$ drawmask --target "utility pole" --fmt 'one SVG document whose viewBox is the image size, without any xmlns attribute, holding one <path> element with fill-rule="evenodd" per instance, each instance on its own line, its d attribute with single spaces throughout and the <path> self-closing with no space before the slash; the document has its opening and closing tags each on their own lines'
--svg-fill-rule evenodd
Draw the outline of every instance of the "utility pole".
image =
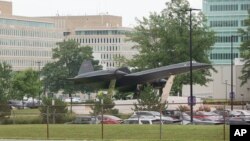
<svg viewBox="0 0 250 141">
<path fill-rule="evenodd" d="M 189 33 L 190 39 L 189 44 L 189 48 L 190 64 L 190 102 L 191 100 L 190 108 L 191 112 L 190 115 L 191 119 L 190 122 L 193 123 L 193 85 L 192 70 L 192 11 L 200 11 L 200 9 L 196 9 L 190 8 L 185 11 L 189 11 L 189 23 L 190 21 L 189 26 L 190 31 Z"/>
<path fill-rule="evenodd" d="M 233 99 L 235 95 L 233 91 L 233 37 L 234 37 L 232 34 L 231 39 L 231 90 L 230 94 L 231 104 L 231 110 L 233 110 Z"/>
</svg>

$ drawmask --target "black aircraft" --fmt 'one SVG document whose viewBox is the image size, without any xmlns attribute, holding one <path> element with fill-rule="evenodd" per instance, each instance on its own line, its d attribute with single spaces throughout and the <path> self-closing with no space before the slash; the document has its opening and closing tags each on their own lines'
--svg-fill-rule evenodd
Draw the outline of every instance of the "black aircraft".
<svg viewBox="0 0 250 141">
<path fill-rule="evenodd" d="M 85 86 L 89 86 L 93 87 L 93 85 L 95 89 L 108 89 L 111 87 L 110 83 L 114 83 L 115 88 L 119 90 L 120 91 L 132 91 L 136 90 L 138 84 L 153 83 L 158 81 L 162 79 L 168 78 L 170 75 L 174 75 L 190 71 L 190 62 L 186 62 L 165 66 L 156 68 L 138 72 L 132 73 L 130 71 L 127 67 L 124 67 L 116 69 L 102 70 L 94 71 L 91 61 L 88 60 L 83 62 L 78 73 L 78 75 L 73 78 L 69 78 L 72 80 L 77 84 L 84 84 Z M 208 64 L 193 62 L 192 64 L 192 68 L 193 70 L 204 69 L 210 67 L 210 65 Z"/>
</svg>

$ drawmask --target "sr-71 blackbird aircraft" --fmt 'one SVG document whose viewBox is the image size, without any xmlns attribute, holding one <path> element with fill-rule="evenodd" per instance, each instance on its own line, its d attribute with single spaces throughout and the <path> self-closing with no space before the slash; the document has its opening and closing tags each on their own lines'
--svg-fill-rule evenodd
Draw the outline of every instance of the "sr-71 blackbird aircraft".
<svg viewBox="0 0 250 141">
<path fill-rule="evenodd" d="M 95 88 L 96 89 L 109 89 L 111 85 L 110 85 L 113 81 L 117 90 L 122 91 L 135 91 L 137 87 L 138 84 L 152 83 L 161 80 L 159 79 L 164 79 L 170 77 L 170 75 L 173 75 L 188 72 L 190 71 L 190 62 L 186 62 L 165 66 L 156 68 L 142 71 L 133 73 L 129 72 L 131 71 L 126 67 L 119 68 L 115 69 L 103 70 L 94 71 L 91 61 L 87 60 L 85 60 L 82 64 L 78 73 L 78 75 L 73 78 L 68 78 L 76 83 L 74 84 L 83 84 L 86 86 L 91 86 Z M 204 69 L 210 67 L 210 65 L 208 64 L 200 63 L 196 62 L 192 62 L 192 68 L 193 70 Z"/>
</svg>

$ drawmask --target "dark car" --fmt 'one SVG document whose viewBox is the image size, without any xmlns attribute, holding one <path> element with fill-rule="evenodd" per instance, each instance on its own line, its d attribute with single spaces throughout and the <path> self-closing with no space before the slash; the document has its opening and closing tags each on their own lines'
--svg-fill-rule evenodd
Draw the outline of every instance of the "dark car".
<svg viewBox="0 0 250 141">
<path fill-rule="evenodd" d="M 177 110 L 166 110 L 162 111 L 162 113 L 164 116 L 168 116 L 176 119 L 180 119 L 181 117 L 181 111 Z"/>
<path fill-rule="evenodd" d="M 10 107 L 11 105 L 11 108 L 14 108 L 21 109 L 25 107 L 25 105 L 22 101 L 18 100 L 9 100 L 8 103 Z"/>
<path fill-rule="evenodd" d="M 94 116 L 79 116 L 75 118 L 76 119 L 71 122 L 65 123 L 68 124 L 97 124 L 101 122 L 98 120 L 99 119 Z"/>
</svg>

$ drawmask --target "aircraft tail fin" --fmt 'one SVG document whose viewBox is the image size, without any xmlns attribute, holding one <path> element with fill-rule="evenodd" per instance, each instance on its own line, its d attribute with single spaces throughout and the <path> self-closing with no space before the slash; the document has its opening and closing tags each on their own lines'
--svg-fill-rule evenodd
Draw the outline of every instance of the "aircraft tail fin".
<svg viewBox="0 0 250 141">
<path fill-rule="evenodd" d="M 78 73 L 78 76 L 80 74 L 89 72 L 94 71 L 94 70 L 91 60 L 84 60 L 83 63 L 82 63 Z"/>
</svg>

